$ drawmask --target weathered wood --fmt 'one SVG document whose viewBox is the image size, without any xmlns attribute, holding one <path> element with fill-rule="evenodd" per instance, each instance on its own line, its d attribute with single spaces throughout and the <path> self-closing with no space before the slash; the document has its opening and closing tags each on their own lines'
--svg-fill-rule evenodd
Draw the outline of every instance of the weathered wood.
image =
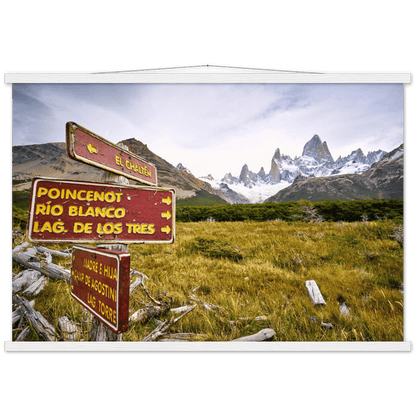
<svg viewBox="0 0 416 416">
<path fill-rule="evenodd" d="M 342 302 L 339 308 L 340 314 L 346 317 L 349 317 L 350 314 L 349 309 L 345 303 L 343 302 Z"/>
<path fill-rule="evenodd" d="M 189 294 L 189 298 L 196 302 L 200 303 L 207 311 L 218 310 L 222 309 L 220 306 L 210 303 L 203 302 L 203 301 L 195 296 L 196 295 L 191 294 L 190 296 Z"/>
<path fill-rule="evenodd" d="M 21 341 L 25 341 L 28 336 L 30 333 L 30 326 L 26 326 L 28 327 L 25 327 L 16 339 L 15 341 L 17 342 Z"/>
<path fill-rule="evenodd" d="M 175 324 L 181 319 L 192 311 L 197 305 L 195 304 L 189 309 L 183 313 L 183 314 L 176 318 L 172 318 L 168 321 L 165 321 L 159 324 L 158 327 L 142 340 L 144 342 L 151 342 L 164 335 L 164 334 L 169 328 Z"/>
<path fill-rule="evenodd" d="M 41 275 L 41 277 L 33 283 L 25 290 L 22 293 L 22 295 L 31 297 L 33 296 L 37 296 L 44 288 L 47 284 L 49 279 L 45 276 Z"/>
<path fill-rule="evenodd" d="M 253 335 L 243 337 L 232 340 L 229 342 L 259 342 L 271 340 L 276 334 L 274 330 L 270 328 L 266 328 Z"/>
<path fill-rule="evenodd" d="M 80 340 L 80 332 L 76 323 L 70 320 L 65 316 L 58 318 L 58 324 L 62 334 L 64 341 L 76 341 Z"/>
<path fill-rule="evenodd" d="M 151 305 L 146 308 L 137 310 L 137 311 L 132 314 L 129 318 L 129 323 L 136 323 L 158 316 L 163 312 L 168 310 L 157 306 L 156 306 Z"/>
<path fill-rule="evenodd" d="M 258 316 L 254 318 L 246 317 L 241 317 L 237 319 L 240 321 L 254 321 L 258 322 L 261 321 L 265 321 L 269 319 L 267 316 Z"/>
<path fill-rule="evenodd" d="M 13 279 L 12 284 L 12 293 L 14 294 L 33 284 L 35 282 L 41 277 L 41 273 L 39 271 L 28 269 L 30 270 L 25 270 L 20 273 Z"/>
<path fill-rule="evenodd" d="M 35 262 L 30 260 L 34 257 L 30 254 L 16 251 L 12 255 L 13 260 L 27 267 L 38 271 L 52 278 L 61 279 L 65 280 L 70 282 L 71 275 L 70 271 L 58 265 L 52 264 L 45 264 L 42 262 Z"/>
<path fill-rule="evenodd" d="M 185 342 L 192 341 L 201 336 L 199 334 L 191 333 L 167 333 L 169 334 L 164 334 L 159 341 L 164 342 Z"/>
<path fill-rule="evenodd" d="M 30 246 L 32 245 L 28 242 L 23 242 L 23 243 L 15 247 L 12 251 L 12 253 L 15 253 L 20 252 L 24 250 Z"/>
<path fill-rule="evenodd" d="M 29 303 L 26 299 L 19 296 L 18 294 L 13 297 L 13 302 L 20 308 L 23 315 L 29 322 L 31 326 L 41 338 L 47 341 L 56 341 L 60 339 L 54 328 L 40 313 L 33 309 Z"/>
<path fill-rule="evenodd" d="M 126 244 L 100 244 L 96 247 L 99 248 L 104 249 L 117 251 L 128 252 L 128 245 Z"/>
<path fill-rule="evenodd" d="M 305 285 L 310 299 L 314 304 L 315 305 L 326 305 L 326 303 L 319 289 L 319 288 L 314 280 L 309 280 L 305 282 Z"/>
<path fill-rule="evenodd" d="M 14 326 L 18 321 L 22 319 L 23 315 L 20 307 L 17 307 L 12 313 L 12 326 Z M 35 302 L 35 300 L 33 300 L 29 302 L 29 305 L 32 307 L 30 308 L 34 308 Z"/>
<path fill-rule="evenodd" d="M 47 248 L 42 246 L 35 247 L 39 253 L 48 253 L 52 255 L 52 256 L 56 256 L 60 257 L 69 258 L 72 256 L 72 253 L 68 252 L 63 252 Z"/>
<path fill-rule="evenodd" d="M 118 340 L 117 334 L 113 333 L 107 326 L 100 322 L 97 318 L 93 317 L 90 328 L 89 333 L 89 341 L 101 342 L 114 341 Z"/>
</svg>

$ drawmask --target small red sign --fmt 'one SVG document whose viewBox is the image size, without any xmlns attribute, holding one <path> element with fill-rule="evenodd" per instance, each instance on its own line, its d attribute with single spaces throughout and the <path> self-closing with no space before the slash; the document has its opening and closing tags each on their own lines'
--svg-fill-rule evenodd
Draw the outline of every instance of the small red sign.
<svg viewBox="0 0 416 416">
<path fill-rule="evenodd" d="M 133 153 L 128 151 L 76 124 L 69 121 L 66 125 L 66 139 L 68 156 L 75 160 L 81 161 L 94 166 L 141 182 L 149 185 L 153 185 L 157 186 L 157 171 L 155 165 L 148 162 Z"/>
<path fill-rule="evenodd" d="M 28 226 L 28 237 L 30 241 L 39 242 L 101 242 L 124 243 L 173 243 L 175 234 L 175 190 L 171 189 L 154 187 L 126 186 L 120 186 L 113 184 L 71 181 L 67 180 L 35 178 L 32 182 L 32 187 Z"/>
<path fill-rule="evenodd" d="M 115 333 L 125 332 L 128 328 L 129 307 L 130 269 L 130 253 L 123 252 L 74 246 L 72 257 L 71 284 L 71 296 L 81 304 L 97 318 Z"/>
</svg>

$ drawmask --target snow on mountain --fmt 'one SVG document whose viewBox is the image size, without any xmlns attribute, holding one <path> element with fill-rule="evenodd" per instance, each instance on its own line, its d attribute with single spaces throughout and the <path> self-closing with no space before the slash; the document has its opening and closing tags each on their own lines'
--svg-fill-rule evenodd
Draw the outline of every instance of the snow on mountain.
<svg viewBox="0 0 416 416">
<path fill-rule="evenodd" d="M 252 183 L 251 186 L 247 186 L 242 182 L 227 183 L 228 188 L 240 195 L 248 199 L 250 203 L 259 203 L 276 194 L 276 193 L 290 185 L 290 182 L 283 181 L 277 184 L 259 183 Z M 222 190 L 223 180 L 214 180 L 210 174 L 212 179 L 207 179 L 207 177 L 199 178 L 210 184 L 214 189 Z M 236 203 L 240 203 L 238 200 Z"/>
<path fill-rule="evenodd" d="M 257 174 L 249 170 L 248 164 L 244 165 L 238 178 L 231 174 L 227 173 L 222 180 L 216 180 L 212 176 L 200 178 L 207 182 L 215 189 L 221 189 L 221 184 L 226 184 L 228 188 L 255 203 L 262 202 L 279 191 L 291 185 L 299 175 L 306 178 L 331 176 L 345 174 L 359 174 L 371 168 L 373 164 L 381 160 L 387 152 L 381 150 L 369 152 L 366 157 L 360 148 L 352 152 L 347 156 L 334 161 L 326 142 L 322 142 L 319 136 L 315 134 L 305 145 L 301 156 L 294 159 L 281 153 L 278 147 L 272 158 L 270 172 L 266 175 L 263 166 Z M 395 154 L 391 157 L 398 157 L 401 155 Z"/>
</svg>

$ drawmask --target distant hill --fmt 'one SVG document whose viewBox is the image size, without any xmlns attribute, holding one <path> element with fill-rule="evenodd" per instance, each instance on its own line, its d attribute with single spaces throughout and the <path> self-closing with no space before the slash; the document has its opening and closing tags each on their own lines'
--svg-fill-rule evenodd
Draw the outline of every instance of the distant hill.
<svg viewBox="0 0 416 416">
<path fill-rule="evenodd" d="M 44 177 L 75 180 L 86 180 L 100 183 L 103 170 L 81 162 L 71 159 L 67 156 L 65 143 L 48 143 L 35 145 L 13 146 L 12 150 L 13 158 L 13 190 L 19 190 L 30 189 L 32 177 Z M 177 199 L 190 198 L 197 198 L 200 191 L 204 190 L 204 197 L 211 195 L 221 203 L 228 202 L 226 198 L 219 190 L 215 190 L 207 183 L 186 172 L 179 170 L 162 158 L 150 151 L 146 145 L 134 139 L 129 139 L 121 142 L 132 152 L 140 156 L 147 161 L 152 163 L 156 166 L 158 174 L 158 187 L 175 187 Z M 130 180 L 131 184 L 140 185 L 138 181 Z"/>
</svg>

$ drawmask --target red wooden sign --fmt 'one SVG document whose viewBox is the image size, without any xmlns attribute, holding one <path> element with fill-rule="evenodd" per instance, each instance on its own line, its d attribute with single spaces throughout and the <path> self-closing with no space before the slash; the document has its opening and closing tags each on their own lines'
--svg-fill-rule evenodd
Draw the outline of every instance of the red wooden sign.
<svg viewBox="0 0 416 416">
<path fill-rule="evenodd" d="M 115 333 L 125 332 L 128 328 L 129 307 L 130 269 L 130 254 L 123 252 L 74 246 L 72 258 L 71 283 L 71 296 L 79 302 L 97 318 Z"/>
<path fill-rule="evenodd" d="M 71 181 L 67 180 L 35 178 L 32 182 L 32 187 L 28 226 L 28 237 L 31 242 L 80 242 L 143 243 L 173 243 L 175 234 L 175 190 L 171 189 L 154 187 L 120 186 L 113 184 Z"/>
<path fill-rule="evenodd" d="M 157 171 L 154 165 L 144 160 L 137 155 L 124 149 L 78 125 L 69 121 L 66 125 L 66 133 L 67 153 L 72 159 L 84 162 L 103 169 L 149 185 L 153 185 L 157 186 Z"/>
</svg>

